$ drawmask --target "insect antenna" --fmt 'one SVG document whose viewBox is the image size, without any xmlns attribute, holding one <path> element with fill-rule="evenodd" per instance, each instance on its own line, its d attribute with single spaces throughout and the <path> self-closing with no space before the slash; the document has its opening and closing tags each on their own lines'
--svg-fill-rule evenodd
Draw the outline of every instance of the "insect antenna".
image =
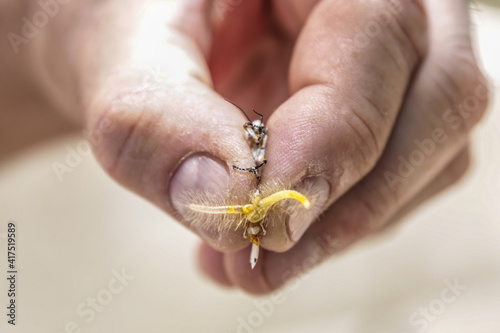
<svg viewBox="0 0 500 333">
<path fill-rule="evenodd" d="M 230 103 L 236 107 L 242 112 L 249 122 L 251 122 L 251 121 L 248 116 L 243 109 L 233 102 L 227 99 L 223 99 L 226 101 Z"/>
<path fill-rule="evenodd" d="M 256 114 L 260 116 L 261 118 L 261 124 L 263 124 L 263 118 L 264 118 L 263 114 L 261 114 L 257 112 L 253 109 L 252 111 Z"/>
</svg>

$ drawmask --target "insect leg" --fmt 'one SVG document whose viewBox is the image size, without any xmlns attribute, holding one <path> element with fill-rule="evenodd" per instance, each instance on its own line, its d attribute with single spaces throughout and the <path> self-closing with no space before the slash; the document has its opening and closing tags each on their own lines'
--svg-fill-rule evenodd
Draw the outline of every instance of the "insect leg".
<svg viewBox="0 0 500 333">
<path fill-rule="evenodd" d="M 266 159 L 262 159 L 261 163 L 259 165 L 252 167 L 248 168 L 244 168 L 233 165 L 233 168 L 242 171 L 247 171 L 253 174 L 257 177 L 258 181 L 261 178 L 257 171 L 259 169 L 264 166 L 267 162 L 267 160 Z"/>
<path fill-rule="evenodd" d="M 262 222 L 259 222 L 260 227 L 262 231 L 262 236 L 266 235 L 266 230 L 263 225 Z"/>
<path fill-rule="evenodd" d="M 257 163 L 261 162 L 265 158 L 267 139 L 267 135 L 264 133 L 261 137 L 261 141 L 256 144 L 252 147 L 252 154 L 255 161 Z"/>
<path fill-rule="evenodd" d="M 250 138 L 253 139 L 253 142 L 257 142 L 259 141 L 259 137 L 257 137 L 256 133 L 255 135 L 255 131 L 254 131 L 251 123 L 249 122 L 248 122 L 244 124 L 243 127 L 247 133 Z"/>
</svg>

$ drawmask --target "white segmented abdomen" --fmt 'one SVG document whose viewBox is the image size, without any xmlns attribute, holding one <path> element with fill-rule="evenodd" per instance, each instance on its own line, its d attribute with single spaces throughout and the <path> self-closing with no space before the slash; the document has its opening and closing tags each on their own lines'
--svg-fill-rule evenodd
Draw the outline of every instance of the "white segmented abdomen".
<svg viewBox="0 0 500 333">
<path fill-rule="evenodd" d="M 250 259 L 251 267 L 253 270 L 254 268 L 257 263 L 259 255 L 259 246 L 253 243 L 252 244 Z"/>
</svg>

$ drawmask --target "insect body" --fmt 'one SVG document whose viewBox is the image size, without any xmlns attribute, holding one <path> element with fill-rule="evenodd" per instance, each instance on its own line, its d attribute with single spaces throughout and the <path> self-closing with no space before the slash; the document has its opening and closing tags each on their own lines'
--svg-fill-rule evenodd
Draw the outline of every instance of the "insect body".
<svg viewBox="0 0 500 333">
<path fill-rule="evenodd" d="M 252 244 L 250 259 L 252 270 L 258 261 L 260 240 L 266 233 L 264 226 L 264 220 L 267 215 L 270 208 L 278 202 L 285 199 L 294 199 L 300 202 L 307 210 L 311 206 L 310 202 L 306 196 L 294 190 L 285 190 L 279 191 L 262 198 L 260 192 L 261 187 L 260 184 L 262 168 L 268 162 L 265 158 L 267 139 L 267 129 L 264 125 L 263 120 L 263 115 L 253 110 L 254 113 L 260 116 L 260 119 L 251 121 L 243 109 L 230 101 L 226 100 L 238 108 L 244 114 L 248 121 L 243 126 L 247 136 L 247 141 L 250 146 L 255 164 L 254 166 L 246 168 L 233 165 L 234 169 L 250 172 L 256 176 L 258 182 L 256 191 L 254 192 L 251 203 L 242 205 L 226 205 L 216 206 L 193 204 L 188 205 L 189 209 L 194 212 L 206 214 L 240 214 L 243 218 L 236 226 L 237 228 L 244 223 L 244 230 L 243 237 L 250 240 Z"/>
<path fill-rule="evenodd" d="M 267 129 L 263 122 L 263 115 L 253 110 L 254 113 L 260 116 L 260 119 L 252 121 L 250 119 L 243 109 L 234 103 L 226 99 L 230 103 L 237 107 L 245 116 L 247 120 L 243 127 L 247 134 L 247 141 L 251 148 L 255 166 L 244 168 L 234 165 L 233 168 L 242 171 L 246 171 L 250 172 L 256 176 L 258 183 L 257 189 L 255 193 L 255 198 L 258 198 L 260 194 L 260 184 L 262 168 L 267 162 L 265 158 L 267 139 Z M 256 222 L 251 222 L 247 224 L 244 234 L 244 238 L 250 238 L 252 244 L 252 248 L 250 260 L 252 268 L 253 269 L 258 259 L 259 252 L 260 238 L 265 235 L 266 231 L 261 222 L 262 219 Z M 259 223 L 256 226 L 255 223 Z"/>
</svg>

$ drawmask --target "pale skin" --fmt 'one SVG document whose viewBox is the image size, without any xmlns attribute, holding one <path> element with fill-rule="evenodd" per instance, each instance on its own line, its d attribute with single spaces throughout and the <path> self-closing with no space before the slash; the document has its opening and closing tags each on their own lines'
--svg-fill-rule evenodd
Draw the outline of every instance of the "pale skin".
<svg viewBox="0 0 500 333">
<path fill-rule="evenodd" d="M 427 199 L 458 181 L 467 169 L 469 134 L 484 114 L 488 101 L 486 84 L 471 47 L 468 1 L 461 0 L 356 0 L 352 1 L 328 0 L 221 1 L 222 7 L 207 0 L 176 1 L 130 0 L 72 1 L 61 6 L 60 11 L 27 44 L 20 44 L 16 55 L 7 39 L 2 40 L 2 67 L 16 74 L 16 92 L 31 86 L 47 101 L 47 108 L 75 116 L 88 130 L 103 133 L 103 140 L 92 148 L 100 164 L 115 180 L 146 198 L 188 227 L 175 201 L 184 185 L 212 191 L 229 190 L 233 198 L 247 198 L 255 189 L 256 180 L 231 165 L 250 166 L 253 162 L 242 125 L 247 121 L 241 112 L 223 99 L 228 98 L 247 110 L 254 109 L 263 114 L 268 133 L 265 165 L 262 171 L 262 184 L 278 181 L 294 187 L 306 179 L 320 179 L 317 220 L 268 227 L 258 264 L 253 271 L 248 263 L 249 247 L 241 232 L 191 227 L 205 242 L 198 253 L 201 267 L 214 281 L 256 294 L 269 293 L 285 284 L 293 275 L 303 273 L 357 241 L 393 223 Z M 1 10 L 12 14 L 1 29 L 4 36 L 11 31 L 21 34 L 22 16 L 31 17 L 39 8 L 35 0 L 1 5 Z M 435 143 L 409 174 L 401 175 L 401 159 L 416 161 L 415 150 L 427 139 Z M 211 179 L 209 186 L 197 183 L 187 174 L 199 165 L 210 165 L 201 180 Z M 196 153 L 212 160 L 190 165 L 183 172 L 183 163 Z M 11 96 L 15 106 L 27 97 Z M 473 105 L 461 114 L 456 106 Z"/>
</svg>

